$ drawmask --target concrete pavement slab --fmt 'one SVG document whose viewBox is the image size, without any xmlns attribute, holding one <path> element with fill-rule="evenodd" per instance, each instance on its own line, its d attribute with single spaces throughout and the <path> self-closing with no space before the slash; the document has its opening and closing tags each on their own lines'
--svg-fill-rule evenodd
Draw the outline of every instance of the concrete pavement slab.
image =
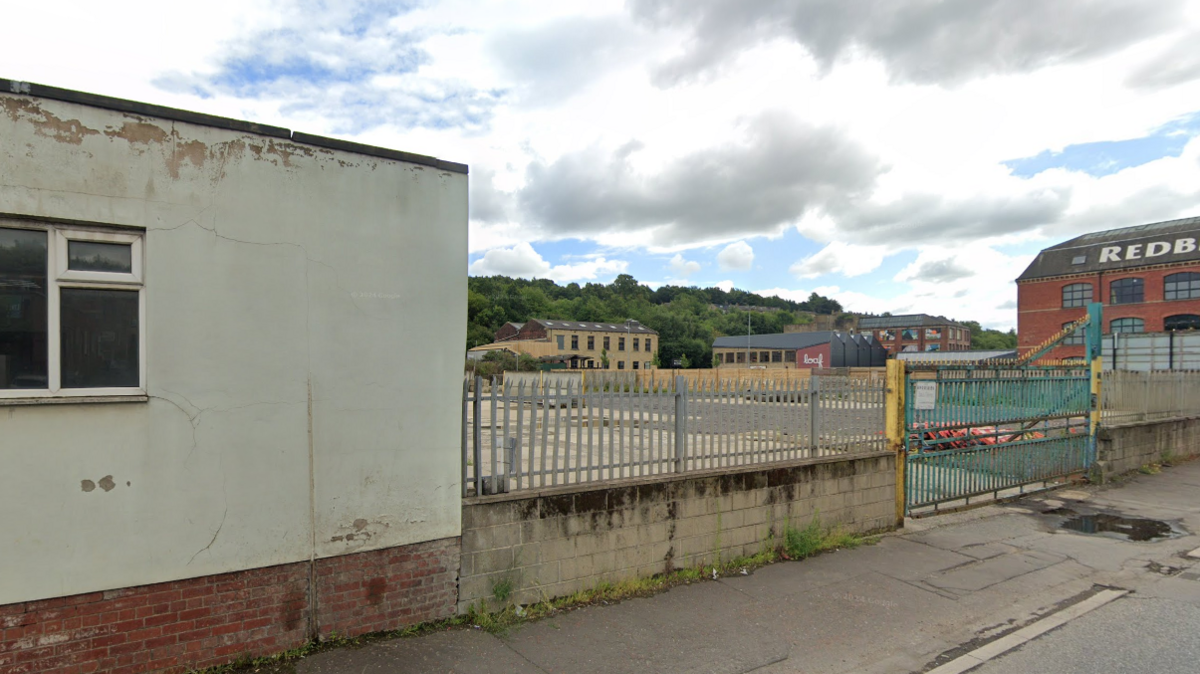
<svg viewBox="0 0 1200 674">
<path fill-rule="evenodd" d="M 978 560 L 984 560 L 1015 552 L 1017 548 L 1003 543 L 995 542 L 990 542 L 986 543 L 978 543 L 965 546 L 956 550 L 960 554 L 965 555 Z"/>
<path fill-rule="evenodd" d="M 1040 535 L 1011 540 L 1012 545 L 1026 549 L 1035 549 L 1073 559 L 1083 565 L 1102 571 L 1120 571 L 1127 561 L 1133 559 L 1149 559 L 1156 555 L 1158 550 L 1170 550 L 1169 541 L 1129 542 L 1112 538 L 1061 531 L 1049 536 Z"/>
<path fill-rule="evenodd" d="M 1182 575 L 1145 580 L 1131 584 L 1138 598 L 1161 598 L 1200 606 L 1200 580 L 1186 577 Z"/>
<path fill-rule="evenodd" d="M 1049 535 L 1044 525 L 1025 514 L 1005 512 L 997 508 L 996 515 L 962 523 L 957 523 L 932 529 L 915 534 L 905 536 L 909 539 L 944 549 L 959 551 L 970 546 L 1005 542 L 1010 539 L 1040 534 Z"/>
<path fill-rule="evenodd" d="M 595 672 L 641 674 L 646 672 L 727 674 L 750 671 L 788 657 L 788 645 L 769 624 L 754 602 L 746 595 L 722 583 L 707 582 L 676 588 L 652 598 L 630 600 L 610 606 L 595 607 L 551 617 L 513 632 L 504 643 L 545 672 L 579 674 Z"/>
<path fill-rule="evenodd" d="M 296 669 L 297 674 L 340 674 L 351 672 L 358 674 L 475 674 L 482 671 L 491 674 L 526 674 L 542 671 L 506 646 L 498 637 L 479 630 L 452 630 L 418 637 L 397 639 L 373 644 L 359 648 L 348 648 L 328 651 L 311 656 L 299 662 Z"/>
<path fill-rule="evenodd" d="M 884 539 L 877 544 L 857 551 L 847 557 L 868 565 L 869 569 L 900 580 L 915 581 L 938 572 L 974 562 L 975 558 L 953 551 L 932 546 L 900 536 L 892 536 Z"/>
<path fill-rule="evenodd" d="M 962 594 L 975 592 L 1066 560 L 1066 556 L 1033 550 L 1024 550 L 985 560 L 928 577 L 923 582 L 936 588 Z"/>
<path fill-rule="evenodd" d="M 790 645 L 789 659 L 766 670 L 778 672 L 834 673 L 860 670 L 865 665 L 911 649 L 948 625 L 961 623 L 965 615 L 955 601 L 873 571 L 839 583 L 825 586 L 809 594 L 758 605 L 762 621 Z"/>
</svg>

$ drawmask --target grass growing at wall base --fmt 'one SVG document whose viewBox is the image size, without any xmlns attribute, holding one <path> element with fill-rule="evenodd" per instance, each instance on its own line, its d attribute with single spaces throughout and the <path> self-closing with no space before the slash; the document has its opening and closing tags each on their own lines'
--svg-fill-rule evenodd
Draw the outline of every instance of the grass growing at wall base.
<svg viewBox="0 0 1200 674">
<path fill-rule="evenodd" d="M 861 538 L 837 528 L 830 530 L 823 529 L 820 525 L 818 518 L 815 514 L 809 524 L 804 529 L 797 529 L 789 524 L 785 528 L 783 544 L 780 553 L 784 559 L 799 560 L 823 552 L 845 548 L 855 548 L 862 542 Z"/>
<path fill-rule="evenodd" d="M 590 589 L 524 606 L 510 604 L 499 610 L 490 611 L 481 603 L 474 604 L 466 614 L 419 624 L 397 630 L 375 633 L 349 638 L 335 634 L 292 650 L 271 656 L 240 660 L 231 664 L 197 671 L 193 669 L 192 674 L 292 674 L 297 661 L 311 655 L 333 649 L 364 646 L 377 641 L 414 637 L 455 628 L 471 628 L 501 634 L 524 623 L 544 619 L 562 612 L 595 605 L 603 605 L 637 597 L 648 597 L 681 585 L 714 580 L 724 576 L 741 575 L 779 561 L 799 560 L 819 554 L 876 542 L 881 535 L 856 535 L 837 528 L 827 529 L 821 527 L 815 514 L 808 525 L 801 529 L 785 524 L 782 540 L 768 537 L 756 555 L 738 557 L 727 561 L 676 570 L 670 573 L 612 583 L 602 582 Z M 497 600 L 506 601 L 515 587 L 492 588 Z"/>
</svg>

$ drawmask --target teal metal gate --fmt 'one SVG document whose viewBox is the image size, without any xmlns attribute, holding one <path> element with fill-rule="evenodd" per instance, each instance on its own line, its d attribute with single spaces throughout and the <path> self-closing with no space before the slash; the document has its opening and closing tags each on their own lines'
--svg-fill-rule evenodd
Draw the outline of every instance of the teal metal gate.
<svg viewBox="0 0 1200 674">
<path fill-rule="evenodd" d="M 1019 361 L 907 364 L 905 375 L 904 424 L 906 434 L 905 491 L 905 512 L 961 501 L 969 503 L 971 498 L 986 495 L 1004 496 L 1010 489 L 1019 494 L 1028 485 L 1087 471 L 1094 461 L 1095 402 L 1092 359 L 1070 364 L 1028 365 L 1076 330 L 1087 328 L 1089 355 L 1099 343 L 1099 308 L 1094 306 L 1087 317 Z"/>
</svg>

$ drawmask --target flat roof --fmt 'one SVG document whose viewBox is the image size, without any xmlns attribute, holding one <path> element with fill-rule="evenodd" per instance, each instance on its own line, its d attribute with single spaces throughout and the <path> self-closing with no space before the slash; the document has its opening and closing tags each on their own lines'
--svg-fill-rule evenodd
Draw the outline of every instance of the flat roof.
<svg viewBox="0 0 1200 674">
<path fill-rule="evenodd" d="M 649 334 L 658 335 L 656 331 L 637 322 L 630 323 L 624 322 L 617 323 L 550 319 L 530 319 L 530 322 L 535 322 L 551 329 L 596 331 L 638 334 Z"/>
<path fill-rule="evenodd" d="M 1021 281 L 1069 275 L 1126 269 L 1155 264 L 1200 261 L 1200 217 L 1186 218 L 1090 233 L 1082 235 L 1043 250 L 1016 280 Z M 1191 239 L 1191 246 L 1176 243 L 1183 239 Z"/>
<path fill-rule="evenodd" d="M 896 354 L 896 359 L 908 361 L 983 361 L 997 359 L 1009 359 L 1017 357 L 1017 350 L 992 350 L 958 351 L 908 352 L 901 352 Z"/>
<path fill-rule="evenodd" d="M 433 167 L 456 173 L 468 174 L 468 165 L 449 161 L 428 156 L 294 131 L 285 128 L 145 103 L 31 83 L 0 78 L 0 93 L 14 94 L 55 100 L 122 112 L 289 140 L 296 143 Z"/>
<path fill-rule="evenodd" d="M 858 322 L 858 329 L 868 329 L 947 326 L 965 327 L 961 324 L 941 316 L 933 316 L 925 314 L 906 314 L 889 316 L 867 317 L 860 318 Z"/>
</svg>

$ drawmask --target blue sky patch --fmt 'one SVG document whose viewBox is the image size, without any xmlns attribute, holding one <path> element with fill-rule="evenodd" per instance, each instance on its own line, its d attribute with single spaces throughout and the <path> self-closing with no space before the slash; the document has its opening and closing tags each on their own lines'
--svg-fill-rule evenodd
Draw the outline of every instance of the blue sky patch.
<svg viewBox="0 0 1200 674">
<path fill-rule="evenodd" d="M 1010 160 L 1002 162 L 1017 177 L 1028 178 L 1050 169 L 1059 168 L 1086 173 L 1095 177 L 1101 177 L 1167 157 L 1178 157 L 1188 142 L 1200 132 L 1200 112 L 1166 123 L 1149 135 L 1141 138 L 1113 141 L 1104 141 L 1066 146 L 1061 152 L 1043 151 L 1035 156 Z"/>
</svg>

